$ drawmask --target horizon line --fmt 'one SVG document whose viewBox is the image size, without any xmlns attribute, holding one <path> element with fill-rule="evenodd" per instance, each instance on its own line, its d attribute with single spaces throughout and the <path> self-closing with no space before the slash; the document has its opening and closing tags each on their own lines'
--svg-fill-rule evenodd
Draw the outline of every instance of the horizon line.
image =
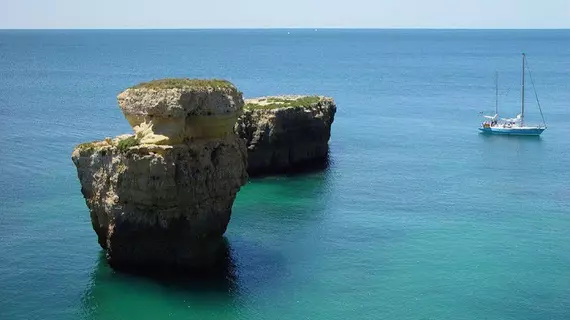
<svg viewBox="0 0 570 320">
<path fill-rule="evenodd" d="M 212 30 L 317 30 L 321 29 L 326 30 L 570 30 L 570 27 L 560 28 L 551 27 L 539 28 L 515 27 L 504 28 L 486 27 L 466 28 L 468 27 L 206 27 L 188 27 L 178 28 L 166 27 L 162 28 L 132 27 L 104 27 L 100 28 L 0 28 L 0 31 L 76 31 L 121 30 L 138 30 L 142 31 L 146 30 L 150 31 L 159 30 Z"/>
</svg>

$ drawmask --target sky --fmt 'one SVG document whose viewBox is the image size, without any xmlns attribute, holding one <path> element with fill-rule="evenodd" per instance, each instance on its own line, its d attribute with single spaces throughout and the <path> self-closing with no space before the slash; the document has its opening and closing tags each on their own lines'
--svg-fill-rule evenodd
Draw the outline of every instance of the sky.
<svg viewBox="0 0 570 320">
<path fill-rule="evenodd" d="M 150 29 L 177 28 L 470 28 L 530 28 L 570 28 L 570 0 L 370 0 L 202 0 L 5 0 L 0 0 L 0 29 L 86 29 L 145 28 Z"/>
</svg>

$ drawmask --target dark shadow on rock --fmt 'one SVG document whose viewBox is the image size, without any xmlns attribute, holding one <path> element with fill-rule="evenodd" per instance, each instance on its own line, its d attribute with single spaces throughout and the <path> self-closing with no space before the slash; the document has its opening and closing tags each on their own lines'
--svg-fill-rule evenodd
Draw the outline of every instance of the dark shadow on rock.
<svg viewBox="0 0 570 320">
<path fill-rule="evenodd" d="M 168 228 L 164 228 L 155 221 L 142 223 L 134 222 L 132 218 L 126 219 L 119 217 L 115 218 L 113 232 L 109 235 L 107 260 L 114 269 L 122 271 L 134 270 L 138 272 L 163 273 L 167 274 L 174 273 L 185 274 L 189 271 L 209 271 L 211 266 L 217 266 L 224 265 L 227 258 L 228 244 L 221 236 L 223 227 L 228 224 L 229 214 L 212 212 L 207 215 L 201 215 L 192 222 L 185 218 L 173 218 L 169 220 Z M 130 216 L 138 214 L 145 218 L 145 212 L 139 212 L 133 211 Z M 212 236 L 196 235 L 198 231 L 213 234 Z"/>
<path fill-rule="evenodd" d="M 151 265 L 147 267 L 121 265 L 112 267 L 116 272 L 125 276 L 133 276 L 147 279 L 164 286 L 192 291 L 228 293 L 228 295 L 237 290 L 237 285 L 236 266 L 232 254 L 232 250 L 230 245 L 226 238 L 223 237 L 220 249 L 215 253 L 216 257 L 213 264 L 210 261 L 208 265 L 200 267 L 168 266 Z M 211 259 L 210 255 L 207 259 Z"/>
</svg>

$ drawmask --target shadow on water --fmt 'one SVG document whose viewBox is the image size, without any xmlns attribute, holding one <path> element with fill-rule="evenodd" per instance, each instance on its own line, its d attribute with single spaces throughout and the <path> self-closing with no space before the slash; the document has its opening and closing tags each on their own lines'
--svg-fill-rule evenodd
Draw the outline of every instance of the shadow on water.
<svg viewBox="0 0 570 320">
<path fill-rule="evenodd" d="M 116 269 L 115 271 L 125 276 L 147 279 L 164 287 L 168 287 L 182 289 L 188 291 L 204 292 L 208 291 L 222 293 L 233 294 L 237 289 L 236 267 L 232 252 L 232 249 L 227 239 L 224 237 L 220 250 L 216 253 L 215 264 L 210 266 L 198 269 L 171 268 L 159 269 L 155 268 L 135 269 Z M 105 260 L 99 263 L 106 263 Z"/>
<path fill-rule="evenodd" d="M 482 140 L 493 141 L 533 141 L 535 142 L 542 141 L 542 137 L 539 135 L 540 136 L 520 135 L 500 135 L 483 133 L 479 133 L 478 135 Z"/>
<path fill-rule="evenodd" d="M 542 144 L 545 142 L 541 136 L 528 136 L 506 135 L 498 135 L 479 133 L 480 140 L 485 144 L 488 145 L 493 152 L 500 152 L 504 150 L 511 150 L 524 153 L 529 152 L 536 152 L 546 146 Z"/>
<path fill-rule="evenodd" d="M 250 176 L 252 179 L 268 177 L 269 176 L 281 176 L 292 177 L 309 174 L 317 173 L 325 171 L 331 166 L 332 162 L 329 151 L 324 158 L 320 158 L 304 162 L 293 166 L 288 168 L 277 169 L 273 168 L 267 171 L 261 171 L 250 173 Z"/>
<path fill-rule="evenodd" d="M 179 304 L 181 309 L 209 306 L 215 309 L 234 309 L 241 304 L 244 295 L 255 294 L 256 290 L 263 290 L 263 286 L 273 286 L 284 274 L 284 262 L 282 257 L 276 252 L 271 251 L 258 244 L 240 239 L 232 239 L 232 243 L 224 237 L 225 248 L 220 254 L 219 264 L 205 270 L 188 270 L 184 271 L 179 269 L 174 272 L 124 271 L 113 270 L 106 261 L 104 251 L 101 251 L 91 276 L 91 280 L 82 297 L 83 305 L 83 312 L 87 318 L 94 318 L 101 314 L 106 314 L 128 301 L 143 309 L 154 310 L 161 307 L 161 298 L 168 296 L 173 305 Z M 146 304 L 141 304 L 137 299 L 146 300 Z"/>
</svg>

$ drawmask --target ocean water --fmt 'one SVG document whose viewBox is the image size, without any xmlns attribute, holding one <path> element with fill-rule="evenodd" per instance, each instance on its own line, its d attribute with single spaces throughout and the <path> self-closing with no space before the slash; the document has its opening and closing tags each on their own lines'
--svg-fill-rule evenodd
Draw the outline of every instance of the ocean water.
<svg viewBox="0 0 570 320">
<path fill-rule="evenodd" d="M 570 319 L 570 30 L 501 30 L 472 31 L 460 30 L 182 30 L 178 31 L 0 31 L 0 300 L 0 319 L 460 319 Z M 116 95 L 126 87 L 152 78 L 179 77 L 224 78 L 233 81 L 247 97 L 285 93 L 330 95 L 335 98 L 339 109 L 332 129 L 330 167 L 322 172 L 252 179 L 238 194 L 227 234 L 229 257 L 227 272 L 211 279 L 161 281 L 116 273 L 107 266 L 90 225 L 89 216 L 70 156 L 75 144 L 131 131 L 116 103 Z M 520 101 L 521 52 L 525 51 L 549 128 L 538 139 L 478 135 L 479 112 L 494 112 L 494 71 L 500 74 L 500 111 L 506 116 L 516 116 Z M 540 122 L 540 116 L 529 84 L 527 121 Z"/>
</svg>

